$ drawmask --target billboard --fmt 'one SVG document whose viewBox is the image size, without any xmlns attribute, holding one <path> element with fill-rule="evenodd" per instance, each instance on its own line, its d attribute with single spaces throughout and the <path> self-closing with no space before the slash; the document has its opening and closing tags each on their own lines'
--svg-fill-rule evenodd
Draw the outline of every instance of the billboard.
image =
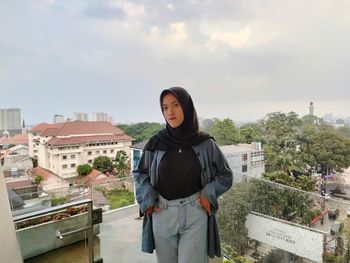
<svg viewBox="0 0 350 263">
<path fill-rule="evenodd" d="M 322 262 L 323 247 L 324 235 L 326 234 L 320 231 L 316 231 L 299 226 L 286 222 L 273 220 L 267 217 L 254 214 L 249 214 L 247 217 L 246 226 L 248 230 L 248 237 L 250 238 L 294 254 L 317 262 Z"/>
</svg>

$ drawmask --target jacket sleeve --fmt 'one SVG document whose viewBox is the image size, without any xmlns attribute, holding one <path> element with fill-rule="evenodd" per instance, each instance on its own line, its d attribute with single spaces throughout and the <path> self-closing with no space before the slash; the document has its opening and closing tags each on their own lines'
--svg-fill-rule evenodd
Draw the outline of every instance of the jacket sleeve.
<svg viewBox="0 0 350 263">
<path fill-rule="evenodd" d="M 141 212 L 144 213 L 146 209 L 155 204 L 156 192 L 152 186 L 149 172 L 152 160 L 154 153 L 149 151 L 144 151 L 141 157 L 137 168 L 133 171 L 133 175 L 135 179 L 136 197 L 138 204 L 139 202 Z"/>
<path fill-rule="evenodd" d="M 208 148 L 209 152 L 208 153 L 208 158 L 210 173 L 210 182 L 204 186 L 203 193 L 210 203 L 214 211 L 218 211 L 218 205 L 217 198 L 231 188 L 233 180 L 232 172 L 224 155 L 214 140 L 209 140 L 210 146 Z"/>
</svg>

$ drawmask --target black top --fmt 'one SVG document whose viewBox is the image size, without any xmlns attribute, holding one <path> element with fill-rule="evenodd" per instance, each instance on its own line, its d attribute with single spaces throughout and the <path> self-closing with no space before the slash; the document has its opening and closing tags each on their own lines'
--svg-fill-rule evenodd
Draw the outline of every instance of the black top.
<svg viewBox="0 0 350 263">
<path fill-rule="evenodd" d="M 187 197 L 201 190 L 202 189 L 201 176 L 201 166 L 199 161 L 193 149 L 189 146 L 185 146 L 180 148 L 171 149 L 165 153 L 159 165 L 158 170 L 158 180 L 157 187 L 160 194 L 162 196 L 168 200 L 173 200 L 175 199 Z"/>
</svg>

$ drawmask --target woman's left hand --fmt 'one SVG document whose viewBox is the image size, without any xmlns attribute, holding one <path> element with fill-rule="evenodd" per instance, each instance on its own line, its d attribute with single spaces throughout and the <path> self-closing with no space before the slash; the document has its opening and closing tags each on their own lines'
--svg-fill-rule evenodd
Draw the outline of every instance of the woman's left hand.
<svg viewBox="0 0 350 263">
<path fill-rule="evenodd" d="M 211 209 L 210 202 L 207 200 L 202 192 L 200 192 L 199 200 L 202 207 L 208 214 L 209 215 L 211 215 Z"/>
</svg>

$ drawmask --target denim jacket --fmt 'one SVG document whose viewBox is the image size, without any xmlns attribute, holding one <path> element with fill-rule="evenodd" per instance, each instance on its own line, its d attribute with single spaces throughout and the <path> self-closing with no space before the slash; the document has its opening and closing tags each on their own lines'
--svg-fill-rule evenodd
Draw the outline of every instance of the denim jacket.
<svg viewBox="0 0 350 263">
<path fill-rule="evenodd" d="M 201 175 L 201 179 L 203 187 L 202 192 L 211 204 L 211 214 L 208 218 L 208 256 L 212 257 L 217 256 L 221 256 L 220 241 L 215 215 L 218 208 L 217 198 L 232 187 L 233 176 L 226 159 L 217 145 L 214 140 L 210 139 L 192 147 L 198 158 L 202 168 Z M 158 166 L 166 151 L 155 150 L 157 151 L 144 151 L 139 162 L 137 169 L 133 171 L 136 182 L 136 197 L 140 207 L 141 212 L 144 212 L 147 208 L 156 204 L 158 194 L 155 188 L 158 177 Z M 152 217 L 144 217 L 142 237 L 142 251 L 152 253 L 155 248 L 153 236 L 152 221 Z"/>
</svg>

